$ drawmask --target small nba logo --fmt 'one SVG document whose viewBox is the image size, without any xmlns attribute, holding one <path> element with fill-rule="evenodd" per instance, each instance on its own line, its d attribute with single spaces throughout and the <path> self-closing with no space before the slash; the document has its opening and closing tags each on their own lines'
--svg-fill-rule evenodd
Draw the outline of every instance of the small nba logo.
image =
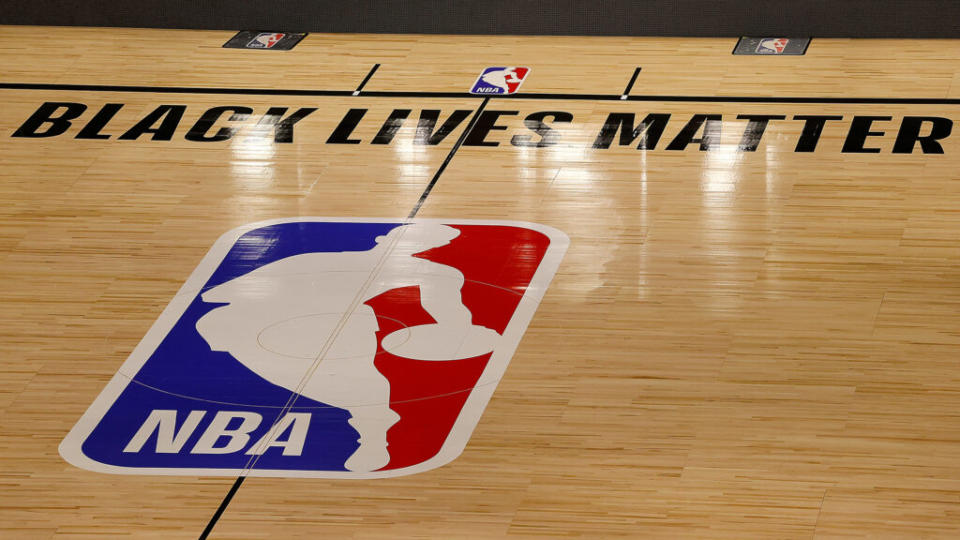
<svg viewBox="0 0 960 540">
<path fill-rule="evenodd" d="M 247 44 L 247 48 L 271 48 L 279 42 L 286 35 L 283 33 L 260 33 Z"/>
<path fill-rule="evenodd" d="M 533 223 L 469 220 L 390 220 L 323 218 L 296 218 L 251 224 L 226 233 L 215 244 L 133 352 L 60 445 L 60 454 L 71 464 L 98 472 L 134 474 L 233 475 L 339 478 L 376 478 L 412 474 L 444 465 L 462 453 L 563 257 L 569 240 L 561 231 Z"/>
<path fill-rule="evenodd" d="M 526 67 L 487 67 L 480 75 L 471 89 L 470 93 L 484 95 L 505 95 L 515 93 L 519 88 L 527 76 L 530 70 Z"/>
<path fill-rule="evenodd" d="M 786 38 L 767 38 L 761 40 L 756 49 L 756 52 L 760 54 L 782 54 L 790 40 Z"/>
</svg>

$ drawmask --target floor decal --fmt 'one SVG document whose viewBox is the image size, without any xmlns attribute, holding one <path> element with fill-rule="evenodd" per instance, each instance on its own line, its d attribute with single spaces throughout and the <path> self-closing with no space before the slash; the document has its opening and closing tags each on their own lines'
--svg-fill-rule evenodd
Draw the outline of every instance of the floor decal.
<svg viewBox="0 0 960 540">
<path fill-rule="evenodd" d="M 372 478 L 410 474 L 446 464 L 462 452 L 559 264 L 568 242 L 563 232 L 530 223 L 451 220 L 353 220 L 329 218 L 298 218 L 249 225 L 226 234 L 217 242 L 124 365 L 62 443 L 61 454 L 72 464 L 95 471 L 121 473 Z"/>
</svg>

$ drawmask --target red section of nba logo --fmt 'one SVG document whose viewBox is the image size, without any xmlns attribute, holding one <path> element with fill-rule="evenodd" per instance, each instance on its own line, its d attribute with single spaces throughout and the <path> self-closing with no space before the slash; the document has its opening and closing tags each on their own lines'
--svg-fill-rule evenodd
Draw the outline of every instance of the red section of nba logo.
<svg viewBox="0 0 960 540">
<path fill-rule="evenodd" d="M 382 470 L 398 469 L 424 462 L 438 453 L 446 440 L 466 401 L 486 367 L 491 353 L 471 358 L 442 361 L 415 360 L 392 355 L 379 346 L 375 366 L 390 382 L 390 408 L 402 417 L 388 432 L 390 462 Z M 463 272 L 465 281 L 462 291 L 463 302 L 473 315 L 473 323 L 503 333 L 549 246 L 549 239 L 541 233 L 527 229 L 502 226 L 456 225 L 461 234 L 451 244 L 422 253 L 418 257 L 459 269 Z M 367 302 L 375 311 L 381 323 L 377 341 L 401 328 L 434 323 L 433 319 L 424 311 L 417 286 L 389 291 Z"/>
<path fill-rule="evenodd" d="M 525 79 L 530 68 L 522 67 L 516 67 L 513 72 L 515 77 L 507 80 L 508 94 L 515 93 Z"/>
</svg>

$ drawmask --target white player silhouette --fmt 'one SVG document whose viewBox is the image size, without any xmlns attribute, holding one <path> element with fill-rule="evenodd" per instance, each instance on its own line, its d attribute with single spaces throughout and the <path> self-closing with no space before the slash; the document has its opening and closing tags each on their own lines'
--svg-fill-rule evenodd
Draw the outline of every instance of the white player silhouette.
<svg viewBox="0 0 960 540">
<path fill-rule="evenodd" d="M 518 83 L 523 80 L 515 73 L 516 67 L 508 67 L 502 70 L 491 71 L 482 75 L 482 80 L 491 85 L 501 88 L 504 93 L 509 93 L 509 88 L 508 83 Z"/>
<path fill-rule="evenodd" d="M 492 351 L 499 334 L 493 330 L 472 324 L 472 315 L 460 296 L 465 277 L 458 269 L 412 256 L 449 243 L 460 231 L 437 223 L 419 222 L 395 227 L 369 251 L 317 252 L 295 255 L 265 265 L 201 294 L 205 302 L 229 304 L 210 311 L 197 322 L 196 329 L 213 350 L 226 352 L 264 379 L 314 400 L 347 410 L 351 416 L 349 423 L 358 431 L 360 445 L 344 464 L 350 471 L 374 471 L 389 463 L 386 432 L 401 417 L 389 407 L 390 383 L 375 367 L 377 319 L 372 309 L 363 303 L 391 289 L 415 285 L 419 287 L 422 306 L 437 323 L 406 328 L 385 336 L 381 345 L 395 355 L 424 360 L 449 360 L 472 357 Z"/>
</svg>

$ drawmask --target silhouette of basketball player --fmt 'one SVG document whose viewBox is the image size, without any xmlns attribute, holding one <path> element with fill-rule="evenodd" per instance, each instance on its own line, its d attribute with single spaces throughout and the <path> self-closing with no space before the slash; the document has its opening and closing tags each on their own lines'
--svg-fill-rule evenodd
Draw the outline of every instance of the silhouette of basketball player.
<svg viewBox="0 0 960 540">
<path fill-rule="evenodd" d="M 522 81 L 522 79 L 518 77 L 515 71 L 517 67 L 508 67 L 502 70 L 493 71 L 483 74 L 482 79 L 484 82 L 502 89 L 504 93 L 509 93 L 509 87 L 508 83 L 518 83 Z"/>
<path fill-rule="evenodd" d="M 472 323 L 472 314 L 462 301 L 463 274 L 455 268 L 412 256 L 449 243 L 460 231 L 442 224 L 416 223 L 395 227 L 369 251 L 306 253 L 272 262 L 202 293 L 204 302 L 229 304 L 211 310 L 198 321 L 196 328 L 213 350 L 226 352 L 267 381 L 350 413 L 349 423 L 359 433 L 359 447 L 344 464 L 350 471 L 372 471 L 384 467 L 390 460 L 386 438 L 387 430 L 401 418 L 389 407 L 390 383 L 374 366 L 379 328 L 374 311 L 363 302 L 395 288 L 418 285 L 422 306 L 437 324 L 419 326 L 392 333 L 383 339 L 383 346 L 398 355 L 427 360 L 448 360 L 491 352 L 499 333 Z"/>
</svg>

